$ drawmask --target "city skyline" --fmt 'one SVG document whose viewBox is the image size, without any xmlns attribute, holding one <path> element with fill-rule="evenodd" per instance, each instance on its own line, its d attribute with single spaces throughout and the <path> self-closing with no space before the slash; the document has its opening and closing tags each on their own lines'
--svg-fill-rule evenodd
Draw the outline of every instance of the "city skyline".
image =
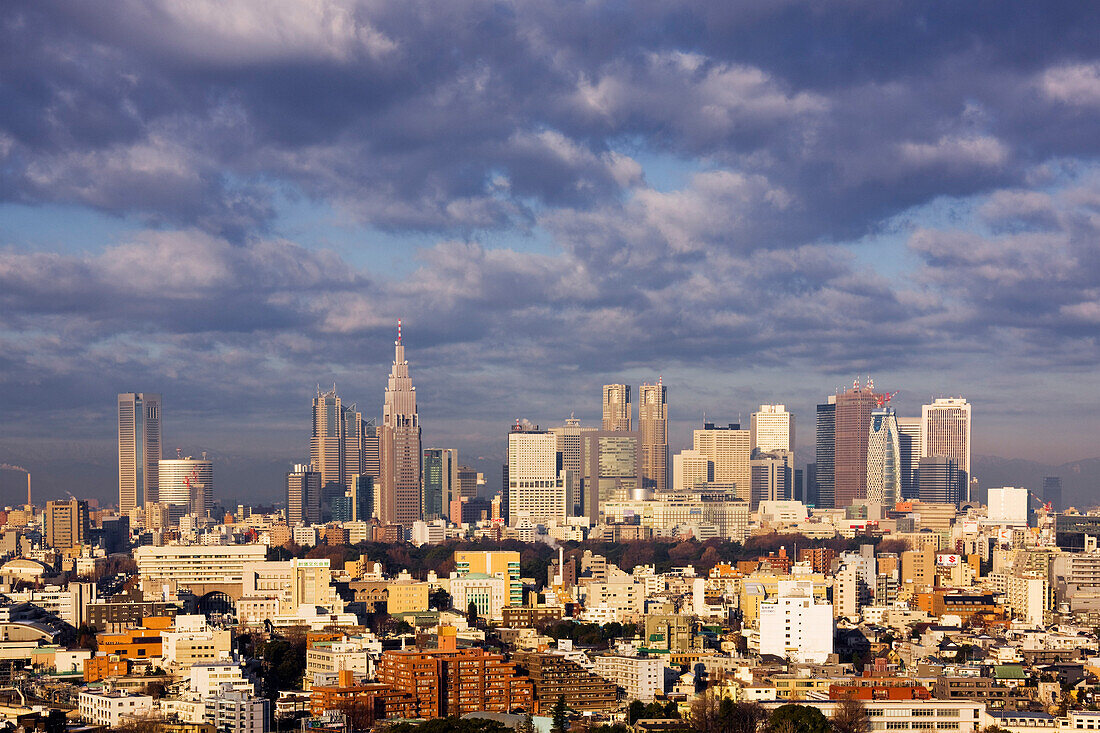
<svg viewBox="0 0 1100 733">
<path fill-rule="evenodd" d="M 757 405 L 785 403 L 802 418 L 804 451 L 820 396 L 867 374 L 902 390 L 894 406 L 906 417 L 930 397 L 963 394 L 982 410 L 972 454 L 1057 464 L 1096 458 L 1100 398 L 1095 200 L 1100 193 L 1095 112 L 1100 106 L 1099 8 L 1057 3 L 1040 12 L 979 2 L 956 8 L 848 6 L 799 12 L 798 6 L 661 3 L 628 14 L 600 3 L 547 12 L 532 4 L 453 4 L 447 14 L 414 2 L 378 8 L 325 0 L 311 11 L 244 3 L 218 14 L 194 5 L 116 14 L 50 3 L 19 4 L 0 27 L 4 57 L 0 123 L 0 459 L 37 465 L 41 487 L 57 496 L 80 475 L 97 487 L 112 483 L 109 401 L 122 390 L 156 389 L 170 405 L 164 447 L 235 464 L 301 461 L 299 405 L 319 384 L 338 384 L 362 406 L 384 387 L 395 320 L 415 331 L 424 441 L 500 462 L 502 429 L 518 417 L 554 425 L 574 412 L 588 425 L 600 424 L 598 392 L 605 383 L 638 386 L 661 375 L 670 387 L 669 450 L 683 446 L 703 417 L 746 424 Z M 0 489 L 17 495 L 19 478 L 0 471 Z M 245 469 L 226 488 L 250 491 Z"/>
</svg>

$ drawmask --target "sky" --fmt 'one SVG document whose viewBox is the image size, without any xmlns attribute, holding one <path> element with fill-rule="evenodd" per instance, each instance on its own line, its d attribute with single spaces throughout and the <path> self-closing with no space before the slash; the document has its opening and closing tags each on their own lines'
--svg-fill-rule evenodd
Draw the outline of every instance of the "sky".
<svg viewBox="0 0 1100 733">
<path fill-rule="evenodd" d="M 455 447 L 472 463 L 500 464 L 508 425 L 518 417 L 551 426 L 574 413 L 590 424 L 598 419 L 600 384 L 664 380 L 676 450 L 700 421 L 744 422 L 759 403 L 784 402 L 798 415 L 800 456 L 812 460 L 812 405 L 859 376 L 897 394 L 898 414 L 915 414 L 931 396 L 964 395 L 974 404 L 974 453 L 1055 462 L 1098 456 L 1100 323 L 1100 6 L 1091 3 L 702 1 L 360 2 L 333 0 L 106 0 L 75 3 L 40 0 L 8 4 L 0 18 L 0 462 L 30 463 L 51 491 L 108 491 L 115 478 L 115 395 L 126 390 L 163 393 L 165 453 L 207 451 L 226 466 L 226 496 L 278 496 L 278 470 L 307 457 L 310 401 L 318 385 L 336 384 L 343 399 L 378 415 L 400 317 L 427 445 Z"/>
</svg>

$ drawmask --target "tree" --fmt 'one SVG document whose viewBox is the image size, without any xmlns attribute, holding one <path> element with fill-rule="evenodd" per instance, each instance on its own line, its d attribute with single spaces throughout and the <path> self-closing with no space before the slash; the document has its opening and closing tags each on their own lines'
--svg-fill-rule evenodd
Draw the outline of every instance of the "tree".
<svg viewBox="0 0 1100 733">
<path fill-rule="evenodd" d="M 448 591 L 441 587 L 433 591 L 429 596 L 429 606 L 438 611 L 443 611 L 451 608 L 452 598 Z"/>
<path fill-rule="evenodd" d="M 97 649 L 97 635 L 98 631 L 96 627 L 90 624 L 84 623 L 77 628 L 75 641 L 78 648 L 89 649 L 95 652 Z"/>
<path fill-rule="evenodd" d="M 535 733 L 535 729 L 533 721 L 529 714 L 524 714 L 521 720 L 516 727 L 516 733 Z"/>
<path fill-rule="evenodd" d="M 865 733 L 868 727 L 869 717 L 864 703 L 853 696 L 848 696 L 839 703 L 834 710 L 831 720 L 834 733 Z"/>
<path fill-rule="evenodd" d="M 830 733 L 830 722 L 817 708 L 803 705 L 791 704 L 786 704 L 775 709 L 768 720 L 766 729 L 768 733 Z"/>
<path fill-rule="evenodd" d="M 641 700 L 634 700 L 629 705 L 627 711 L 627 720 L 628 724 L 633 725 L 638 720 L 644 717 L 646 705 Z"/>
<path fill-rule="evenodd" d="M 467 622 L 469 626 L 476 627 L 477 625 L 479 615 L 477 606 L 474 601 L 470 601 L 467 608 Z"/>
<path fill-rule="evenodd" d="M 710 690 L 696 697 L 689 710 L 685 719 L 692 728 L 700 733 L 756 733 L 758 727 L 768 716 L 758 703 L 735 703 L 732 699 L 722 696 L 715 691 Z"/>
<path fill-rule="evenodd" d="M 564 695 L 560 695 L 552 710 L 552 729 L 553 733 L 566 733 L 569 728 L 569 720 Z"/>
</svg>

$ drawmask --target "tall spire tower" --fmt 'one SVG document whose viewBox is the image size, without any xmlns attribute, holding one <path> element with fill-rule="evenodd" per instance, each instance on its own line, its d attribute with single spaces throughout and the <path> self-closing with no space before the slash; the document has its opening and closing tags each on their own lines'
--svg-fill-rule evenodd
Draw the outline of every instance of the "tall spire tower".
<svg viewBox="0 0 1100 733">
<path fill-rule="evenodd" d="M 404 351 L 401 323 L 399 319 L 395 344 L 395 355 L 384 399 L 380 447 L 382 474 L 380 518 L 385 523 L 409 527 L 422 516 L 421 497 L 421 433 L 417 410 L 415 388 L 412 384 Z"/>
</svg>

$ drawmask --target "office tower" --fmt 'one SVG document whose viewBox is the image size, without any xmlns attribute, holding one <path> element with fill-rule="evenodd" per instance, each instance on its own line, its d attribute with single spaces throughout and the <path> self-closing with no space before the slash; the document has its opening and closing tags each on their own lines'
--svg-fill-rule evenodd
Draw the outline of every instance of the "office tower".
<svg viewBox="0 0 1100 733">
<path fill-rule="evenodd" d="M 958 504 L 961 498 L 958 472 L 958 465 L 954 459 L 942 456 L 922 457 L 918 465 L 918 495 L 921 502 L 934 503 L 949 503 Z"/>
<path fill-rule="evenodd" d="M 570 511 L 568 496 L 568 484 L 572 477 L 565 471 L 561 470 L 556 437 L 553 433 L 533 428 L 523 427 L 517 423 L 508 435 L 508 461 L 505 474 L 507 482 L 507 519 L 509 526 L 514 526 L 523 517 L 535 525 L 548 523 L 553 520 L 563 524 Z"/>
<path fill-rule="evenodd" d="M 459 489 L 457 449 L 424 449 L 422 460 L 423 490 L 423 517 L 426 522 L 445 517 L 450 518 L 450 508 L 452 500 L 460 495 Z"/>
<path fill-rule="evenodd" d="M 629 385 L 617 384 L 603 386 L 603 409 L 602 428 L 606 431 L 630 431 L 632 427 L 632 409 Z"/>
<path fill-rule="evenodd" d="M 803 496 L 800 500 L 810 506 L 816 506 L 817 476 L 817 463 L 806 464 L 804 475 L 804 491 Z"/>
<path fill-rule="evenodd" d="M 641 384 L 639 396 L 639 430 L 641 442 L 641 456 L 643 487 L 657 493 L 665 492 L 668 488 L 668 454 L 667 417 L 667 389 L 659 377 L 657 384 Z"/>
<path fill-rule="evenodd" d="M 320 472 L 313 470 L 312 465 L 296 464 L 294 469 L 286 474 L 288 505 L 288 525 L 293 526 L 300 524 L 318 524 L 321 520 L 321 494 L 322 488 Z"/>
<path fill-rule="evenodd" d="M 687 449 L 673 455 L 673 492 L 680 493 L 694 490 L 699 483 L 709 483 L 714 481 L 714 462 L 708 457 L 693 449 Z"/>
<path fill-rule="evenodd" d="M 963 397 L 934 399 L 932 405 L 922 405 L 922 457 L 944 456 L 953 459 L 957 465 L 959 486 L 958 495 L 962 501 L 968 492 L 971 469 L 970 455 L 971 449 L 971 406 Z"/>
<path fill-rule="evenodd" d="M 150 393 L 123 393 L 118 395 L 119 498 L 120 513 L 126 513 L 149 502 L 158 502 L 159 462 L 161 458 L 161 395 Z"/>
<path fill-rule="evenodd" d="M 867 449 L 872 411 L 877 404 L 872 382 L 868 379 L 868 384 L 861 387 L 857 378 L 851 388 L 836 397 L 834 472 L 834 507 L 841 508 L 866 500 Z"/>
<path fill-rule="evenodd" d="M 1059 512 L 1063 511 L 1062 496 L 1062 484 L 1061 477 L 1057 476 L 1046 476 L 1043 480 L 1043 500 L 1051 505 L 1052 512 Z"/>
<path fill-rule="evenodd" d="M 751 431 L 741 429 L 739 424 L 730 424 L 724 428 L 711 423 L 705 423 L 703 428 L 694 431 L 694 450 L 714 463 L 714 482 L 735 484 L 738 498 L 747 501 L 751 501 Z"/>
<path fill-rule="evenodd" d="M 311 463 L 315 471 L 320 472 L 322 488 L 322 503 L 327 510 L 330 506 L 333 499 L 343 495 L 347 487 L 347 479 L 345 453 L 345 419 L 343 406 L 334 386 L 332 390 L 322 393 L 319 388 L 313 401 L 313 419 L 311 443 Z"/>
<path fill-rule="evenodd" d="M 751 499 L 750 510 L 757 511 L 761 501 L 781 501 L 791 499 L 791 489 L 792 477 L 791 466 L 794 455 L 789 451 L 777 451 L 767 452 L 755 451 L 750 462 L 751 478 Z"/>
<path fill-rule="evenodd" d="M 901 454 L 898 425 L 894 410 L 888 406 L 872 410 L 867 453 L 867 479 L 866 498 L 868 503 L 891 508 L 902 496 Z"/>
<path fill-rule="evenodd" d="M 457 475 L 459 487 L 459 497 L 473 499 L 477 498 L 478 492 L 478 480 L 481 475 L 474 469 L 468 466 L 460 466 L 457 471 Z"/>
<path fill-rule="evenodd" d="M 421 496 L 421 431 L 418 415 L 415 388 L 412 384 L 405 358 L 400 321 L 399 320 L 394 360 L 385 393 L 380 455 L 382 464 L 381 517 L 384 524 L 398 524 L 408 528 L 422 517 Z"/>
<path fill-rule="evenodd" d="M 159 489 L 160 503 L 168 504 L 170 524 L 178 524 L 181 517 L 189 513 L 205 517 L 213 507 L 213 473 L 212 462 L 205 458 L 197 459 L 190 456 L 185 458 L 163 459 L 159 462 Z"/>
<path fill-rule="evenodd" d="M 364 422 L 363 429 L 363 464 L 362 469 L 363 474 L 373 477 L 375 485 L 380 484 L 381 474 L 380 449 L 380 432 L 373 418 Z"/>
<path fill-rule="evenodd" d="M 582 437 L 583 457 L 581 474 L 577 476 L 565 471 L 567 481 L 580 485 L 583 504 L 582 511 L 594 524 L 601 519 L 601 508 L 605 502 L 612 500 L 628 500 L 634 498 L 642 486 L 640 435 L 634 431 L 601 431 L 586 432 Z"/>
<path fill-rule="evenodd" d="M 562 469 L 571 472 L 573 480 L 570 490 L 569 503 L 571 514 L 575 516 L 581 516 L 583 511 L 582 480 L 584 463 L 583 456 L 583 435 L 597 431 L 595 427 L 582 427 L 579 420 L 571 417 L 565 421 L 563 426 L 550 428 L 549 432 L 555 435 L 557 443 L 557 450 L 561 455 Z"/>
<path fill-rule="evenodd" d="M 1028 490 L 1023 488 L 1007 487 L 988 489 L 987 520 L 991 523 L 1013 525 L 1027 525 L 1029 512 L 1028 501 Z"/>
<path fill-rule="evenodd" d="M 921 426 L 922 422 L 921 418 L 896 417 L 898 430 L 900 453 L 900 466 L 902 493 L 900 498 L 905 499 L 917 498 L 917 481 L 916 477 L 917 465 L 922 454 Z"/>
<path fill-rule="evenodd" d="M 69 550 L 81 546 L 87 539 L 89 528 L 88 502 L 75 499 L 68 500 L 51 500 L 47 502 L 44 520 L 46 545 L 57 550 Z"/>
<path fill-rule="evenodd" d="M 759 411 L 751 414 L 750 427 L 752 449 L 764 452 L 781 451 L 795 451 L 795 423 L 794 416 L 786 410 L 785 405 L 777 404 L 775 405 L 761 405 Z"/>
<path fill-rule="evenodd" d="M 835 425 L 836 395 L 829 395 L 826 403 L 818 404 L 816 410 L 816 426 L 815 477 L 813 494 L 814 506 L 818 508 L 833 508 L 835 503 Z"/>
<path fill-rule="evenodd" d="M 791 499 L 801 502 L 805 502 L 805 475 L 803 469 L 794 469 L 793 474 L 791 490 Z"/>
</svg>

